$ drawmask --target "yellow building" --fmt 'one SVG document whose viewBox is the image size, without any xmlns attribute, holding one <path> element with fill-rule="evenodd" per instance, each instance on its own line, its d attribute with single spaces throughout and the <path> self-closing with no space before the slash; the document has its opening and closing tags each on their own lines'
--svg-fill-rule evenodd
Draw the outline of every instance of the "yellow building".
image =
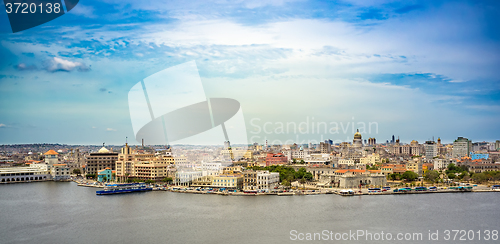
<svg viewBox="0 0 500 244">
<path fill-rule="evenodd" d="M 227 167 L 224 167 L 223 170 L 223 174 L 237 174 L 242 172 L 242 167 L 240 166 L 231 166 Z"/>
<path fill-rule="evenodd" d="M 253 153 L 251 150 L 235 148 L 228 148 L 222 150 L 221 153 L 225 158 L 231 158 L 232 160 L 247 159 L 252 159 L 253 155 Z"/>
<path fill-rule="evenodd" d="M 368 165 L 372 165 L 379 164 L 380 162 L 380 155 L 376 153 L 372 153 L 372 154 L 365 157 L 360 158 L 360 163 L 363 164 Z"/>
<path fill-rule="evenodd" d="M 239 190 L 243 188 L 243 181 L 244 177 L 243 174 L 222 174 L 217 176 L 216 175 L 213 179 L 212 184 L 213 187 L 228 188 L 235 189 L 239 189 Z"/>
<path fill-rule="evenodd" d="M 406 163 L 406 170 L 408 171 L 412 171 L 420 175 L 422 175 L 423 171 L 423 165 L 420 161 L 416 160 L 412 161 L 410 161 Z"/>
<path fill-rule="evenodd" d="M 176 158 L 172 157 L 171 153 L 167 151 L 167 154 L 158 155 L 152 154 L 139 154 L 135 152 L 126 144 L 124 148 L 122 148 L 117 160 L 115 169 L 117 178 L 124 182 L 128 178 L 137 178 L 143 180 L 153 180 L 157 181 L 167 177 L 174 177 L 175 171 L 174 165 L 176 162 Z M 180 159 L 183 161 L 186 159 Z"/>
</svg>

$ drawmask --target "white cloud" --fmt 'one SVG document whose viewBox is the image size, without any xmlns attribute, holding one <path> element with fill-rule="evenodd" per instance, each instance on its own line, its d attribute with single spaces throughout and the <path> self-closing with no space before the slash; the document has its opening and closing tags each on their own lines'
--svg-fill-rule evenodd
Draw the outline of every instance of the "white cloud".
<svg viewBox="0 0 500 244">
<path fill-rule="evenodd" d="M 90 67 L 85 65 L 84 63 L 78 62 L 74 62 L 67 60 L 62 59 L 57 57 L 53 57 L 53 59 L 49 60 L 46 64 L 46 65 L 45 69 L 50 72 L 54 72 L 63 71 L 69 72 L 75 70 L 82 71 L 82 72 L 91 70 L 90 69 Z"/>
<path fill-rule="evenodd" d="M 111 128 L 107 128 L 106 131 L 118 131 L 115 129 Z"/>
<path fill-rule="evenodd" d="M 0 128 L 4 128 L 8 126 L 4 124 L 0 124 Z"/>
</svg>

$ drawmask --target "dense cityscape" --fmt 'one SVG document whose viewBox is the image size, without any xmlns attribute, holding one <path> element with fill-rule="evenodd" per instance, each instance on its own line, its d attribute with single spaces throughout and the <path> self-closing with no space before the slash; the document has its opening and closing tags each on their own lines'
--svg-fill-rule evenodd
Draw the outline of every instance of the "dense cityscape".
<svg viewBox="0 0 500 244">
<path fill-rule="evenodd" d="M 375 138 L 363 139 L 359 131 L 354 134 L 354 141 L 335 144 L 329 139 L 318 144 L 298 145 L 262 145 L 256 144 L 231 146 L 229 141 L 224 142 L 224 147 L 210 146 L 155 146 L 139 145 L 105 146 L 47 144 L 5 145 L 1 146 L 0 171 L 0 183 L 13 183 L 47 181 L 75 181 L 84 186 L 104 187 L 106 184 L 144 182 L 158 189 L 171 190 L 175 191 L 259 194 L 286 194 L 298 194 L 316 192 L 337 192 L 342 189 L 348 189 L 354 193 L 383 193 L 392 188 L 391 192 L 397 192 L 399 187 L 407 187 L 402 189 L 427 191 L 431 189 L 442 190 L 454 186 L 469 186 L 460 190 L 474 190 L 481 189 L 481 184 L 487 185 L 484 190 L 500 180 L 500 141 L 492 142 L 475 142 L 463 137 L 459 137 L 451 144 L 442 144 L 440 138 L 420 143 L 414 140 L 409 144 L 401 143 L 399 138 L 393 137 L 384 143 L 377 143 Z"/>
</svg>

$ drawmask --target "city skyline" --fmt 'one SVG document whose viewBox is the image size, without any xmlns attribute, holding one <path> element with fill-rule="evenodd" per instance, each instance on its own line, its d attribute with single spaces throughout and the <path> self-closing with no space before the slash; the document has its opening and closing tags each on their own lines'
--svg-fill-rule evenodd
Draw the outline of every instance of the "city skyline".
<svg viewBox="0 0 500 244">
<path fill-rule="evenodd" d="M 460 135 L 474 141 L 494 142 L 500 138 L 500 132 L 495 129 L 500 117 L 499 55 L 500 41 L 496 25 L 499 21 L 498 2 L 492 1 L 407 1 L 403 3 L 390 1 L 341 1 L 328 3 L 308 1 L 179 2 L 158 2 L 153 6 L 145 2 L 111 0 L 106 2 L 84 1 L 60 18 L 40 26 L 13 35 L 5 11 L 0 14 L 0 144 L 41 143 L 86 144 L 122 144 L 127 136 L 131 145 L 134 137 L 127 101 L 127 93 L 134 84 L 158 71 L 193 60 L 197 63 L 204 90 L 208 98 L 221 97 L 233 98 L 240 102 L 245 120 L 249 144 L 276 140 L 285 141 L 300 136 L 298 141 L 327 139 L 350 141 L 357 123 L 377 123 L 377 133 L 363 133 L 363 140 L 373 136 L 381 144 L 394 135 L 407 143 L 414 139 L 422 143 L 434 136 L 449 144 Z M 332 133 L 280 133 L 278 123 L 302 123 L 313 118 L 315 123 L 353 124 L 346 132 Z M 263 131 L 264 123 L 272 123 L 266 128 L 274 133 L 268 134 Z M 252 136 L 259 136 L 262 141 L 253 141 Z M 262 127 L 261 133 L 255 133 L 256 126 Z"/>
</svg>

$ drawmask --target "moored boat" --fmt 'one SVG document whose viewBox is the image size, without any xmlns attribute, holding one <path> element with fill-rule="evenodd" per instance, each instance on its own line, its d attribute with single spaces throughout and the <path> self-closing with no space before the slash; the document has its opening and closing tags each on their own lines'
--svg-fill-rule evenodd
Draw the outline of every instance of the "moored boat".
<svg viewBox="0 0 500 244">
<path fill-rule="evenodd" d="M 130 183 L 128 184 L 111 184 L 104 186 L 104 190 L 98 191 L 96 191 L 96 195 L 100 195 L 119 194 L 126 193 L 139 192 L 152 191 L 152 188 L 147 186 L 145 183 Z"/>
<path fill-rule="evenodd" d="M 354 196 L 354 194 L 355 194 L 353 190 L 349 189 L 350 190 L 342 190 L 338 193 L 342 196 Z"/>
</svg>

